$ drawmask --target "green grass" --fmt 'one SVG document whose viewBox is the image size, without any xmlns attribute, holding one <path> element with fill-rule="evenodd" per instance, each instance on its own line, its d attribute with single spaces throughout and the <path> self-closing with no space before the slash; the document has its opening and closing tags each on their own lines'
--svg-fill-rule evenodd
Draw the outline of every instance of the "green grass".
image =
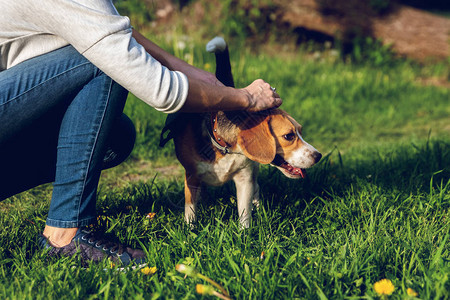
<svg viewBox="0 0 450 300">
<path fill-rule="evenodd" d="M 262 187 L 261 208 L 254 213 L 252 227 L 246 231 L 239 230 L 234 188 L 231 184 L 208 190 L 208 197 L 200 206 L 198 227 L 191 231 L 183 221 L 183 191 L 182 170 L 177 164 L 171 143 L 163 149 L 156 147 L 165 117 L 131 96 L 125 109 L 138 128 L 138 142 L 130 160 L 123 165 L 105 172 L 99 191 L 97 227 L 133 246 L 142 247 L 148 252 L 149 264 L 158 268 L 153 276 L 138 272 L 118 273 L 102 266 L 92 266 L 86 270 L 72 267 L 78 263 L 70 259 L 49 262 L 37 249 L 35 236 L 43 230 L 52 187 L 42 186 L 0 203 L 0 223 L 3 228 L 0 234 L 0 299 L 72 299 L 143 298 L 188 299 L 201 298 L 194 286 L 205 281 L 176 272 L 175 265 L 181 263 L 195 267 L 199 272 L 224 286 L 234 299 L 304 299 L 377 298 L 372 284 L 383 278 L 391 279 L 395 287 L 392 299 L 408 299 L 406 288 L 413 288 L 421 299 L 448 299 L 450 288 L 450 123 L 449 88 L 419 85 L 419 77 L 448 77 L 447 68 L 437 65 L 420 66 L 403 61 L 376 67 L 370 64 L 355 65 L 329 59 L 313 60 L 302 54 L 281 54 L 276 57 L 265 54 L 252 55 L 230 46 L 236 83 L 241 87 L 260 77 L 275 85 L 284 100 L 283 107 L 304 126 L 304 137 L 324 154 L 322 161 L 308 172 L 308 180 L 293 181 L 285 178 L 275 169 L 263 165 L 259 179 Z M 213 58 L 203 52 L 201 46 L 176 53 L 203 68 L 214 68 Z M 170 167 L 171 176 L 154 170 L 165 170 Z M 153 219 L 145 218 L 148 212 L 157 213 Z"/>
</svg>

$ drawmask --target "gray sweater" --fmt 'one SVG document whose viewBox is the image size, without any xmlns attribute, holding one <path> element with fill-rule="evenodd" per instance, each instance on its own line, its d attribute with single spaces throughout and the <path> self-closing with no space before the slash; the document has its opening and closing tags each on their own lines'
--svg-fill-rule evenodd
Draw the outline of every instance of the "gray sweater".
<svg viewBox="0 0 450 300">
<path fill-rule="evenodd" d="M 145 51 L 143 47 L 132 37 L 132 31 L 129 18 L 119 15 L 110 0 L 0 0 L 0 71 L 7 69 L 26 60 L 49 52 L 70 44 L 80 53 L 114 80 L 142 100 L 156 109 L 170 114 L 180 109 L 186 100 L 188 89 L 188 81 L 186 76 L 180 72 L 171 71 L 162 65 Z"/>
</svg>

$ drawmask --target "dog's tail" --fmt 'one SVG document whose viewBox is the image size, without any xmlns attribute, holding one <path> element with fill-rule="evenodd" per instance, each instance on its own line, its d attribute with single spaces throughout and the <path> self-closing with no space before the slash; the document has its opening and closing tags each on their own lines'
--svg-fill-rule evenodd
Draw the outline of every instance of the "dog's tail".
<svg viewBox="0 0 450 300">
<path fill-rule="evenodd" d="M 216 76 L 223 84 L 227 86 L 234 87 L 234 83 L 231 68 L 229 53 L 227 45 L 224 39 L 220 37 L 216 37 L 206 44 L 206 49 L 208 52 L 215 53 L 216 59 Z M 173 114 L 169 114 L 166 119 L 165 125 L 160 135 L 160 142 L 159 146 L 162 147 L 176 135 L 176 133 L 184 123 L 185 117 L 193 115 L 179 112 Z"/>
<path fill-rule="evenodd" d="M 216 37 L 207 43 L 206 48 L 207 52 L 215 53 L 216 61 L 216 76 L 218 80 L 222 82 L 226 86 L 235 87 L 232 73 L 231 69 L 230 58 L 229 54 L 228 47 L 225 41 L 222 37 Z"/>
</svg>

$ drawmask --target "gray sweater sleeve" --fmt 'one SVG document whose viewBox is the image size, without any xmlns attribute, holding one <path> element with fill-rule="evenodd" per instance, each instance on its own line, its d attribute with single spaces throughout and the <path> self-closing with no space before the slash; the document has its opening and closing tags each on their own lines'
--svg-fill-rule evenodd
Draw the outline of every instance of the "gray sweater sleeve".
<svg viewBox="0 0 450 300">
<path fill-rule="evenodd" d="M 129 19 L 118 14 L 110 0 L 47 0 L 43 1 L 27 0 L 31 12 L 27 15 L 32 16 L 32 21 L 36 27 L 64 39 L 101 70 L 136 96 L 156 109 L 170 114 L 180 109 L 186 100 L 188 89 L 188 81 L 186 76 L 180 72 L 172 71 L 162 65 L 150 55 L 144 49 L 132 36 L 132 31 Z"/>
</svg>

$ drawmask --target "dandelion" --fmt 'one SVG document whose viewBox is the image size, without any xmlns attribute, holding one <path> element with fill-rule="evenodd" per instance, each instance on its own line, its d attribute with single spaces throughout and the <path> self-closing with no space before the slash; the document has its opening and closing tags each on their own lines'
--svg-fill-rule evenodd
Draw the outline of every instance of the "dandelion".
<svg viewBox="0 0 450 300">
<path fill-rule="evenodd" d="M 227 300 L 232 299 L 214 290 L 213 287 L 206 285 L 201 284 L 197 284 L 196 287 L 196 292 L 201 295 L 204 295 L 215 296 L 222 299 Z"/>
<path fill-rule="evenodd" d="M 260 260 L 264 260 L 265 258 L 265 253 L 266 252 L 262 251 L 260 256 Z"/>
<path fill-rule="evenodd" d="M 184 50 L 186 47 L 186 43 L 183 41 L 178 41 L 176 45 L 179 50 Z"/>
<path fill-rule="evenodd" d="M 411 288 L 407 288 L 407 292 L 408 296 L 417 297 L 418 295 L 418 293 Z"/>
<path fill-rule="evenodd" d="M 146 216 L 146 218 L 151 219 L 153 219 L 156 215 L 156 213 L 152 212 L 148 213 Z"/>
<path fill-rule="evenodd" d="M 177 271 L 186 275 L 186 276 L 190 276 L 194 278 L 199 278 L 204 280 L 211 284 L 217 288 L 223 293 L 221 294 L 216 292 L 216 293 L 222 295 L 220 296 L 219 296 L 215 294 L 214 295 L 222 298 L 221 296 L 226 297 L 222 299 L 229 299 L 229 295 L 227 291 L 219 284 L 213 280 L 206 276 L 198 272 L 192 267 L 188 266 L 184 264 L 177 264 L 175 267 Z M 200 287 L 200 291 L 205 291 L 206 293 L 206 290 L 202 290 L 202 287 Z"/>
<path fill-rule="evenodd" d="M 197 275 L 195 269 L 191 267 L 184 264 L 177 264 L 175 268 L 176 268 L 177 271 L 186 275 L 194 277 Z"/>
<path fill-rule="evenodd" d="M 188 62 L 193 62 L 193 55 L 191 53 L 187 53 L 185 54 L 184 55 L 184 60 Z"/>
<path fill-rule="evenodd" d="M 201 284 L 197 284 L 196 287 L 196 292 L 201 295 L 212 295 L 214 291 L 214 289 L 210 286 L 205 285 Z"/>
<path fill-rule="evenodd" d="M 394 292 L 395 288 L 391 280 L 387 279 L 382 279 L 374 284 L 373 286 L 375 291 L 381 296 L 386 296 L 390 295 Z"/>
<path fill-rule="evenodd" d="M 152 275 L 156 273 L 157 272 L 157 268 L 155 267 L 145 267 L 141 269 L 141 273 L 142 273 L 146 275 Z"/>
</svg>

